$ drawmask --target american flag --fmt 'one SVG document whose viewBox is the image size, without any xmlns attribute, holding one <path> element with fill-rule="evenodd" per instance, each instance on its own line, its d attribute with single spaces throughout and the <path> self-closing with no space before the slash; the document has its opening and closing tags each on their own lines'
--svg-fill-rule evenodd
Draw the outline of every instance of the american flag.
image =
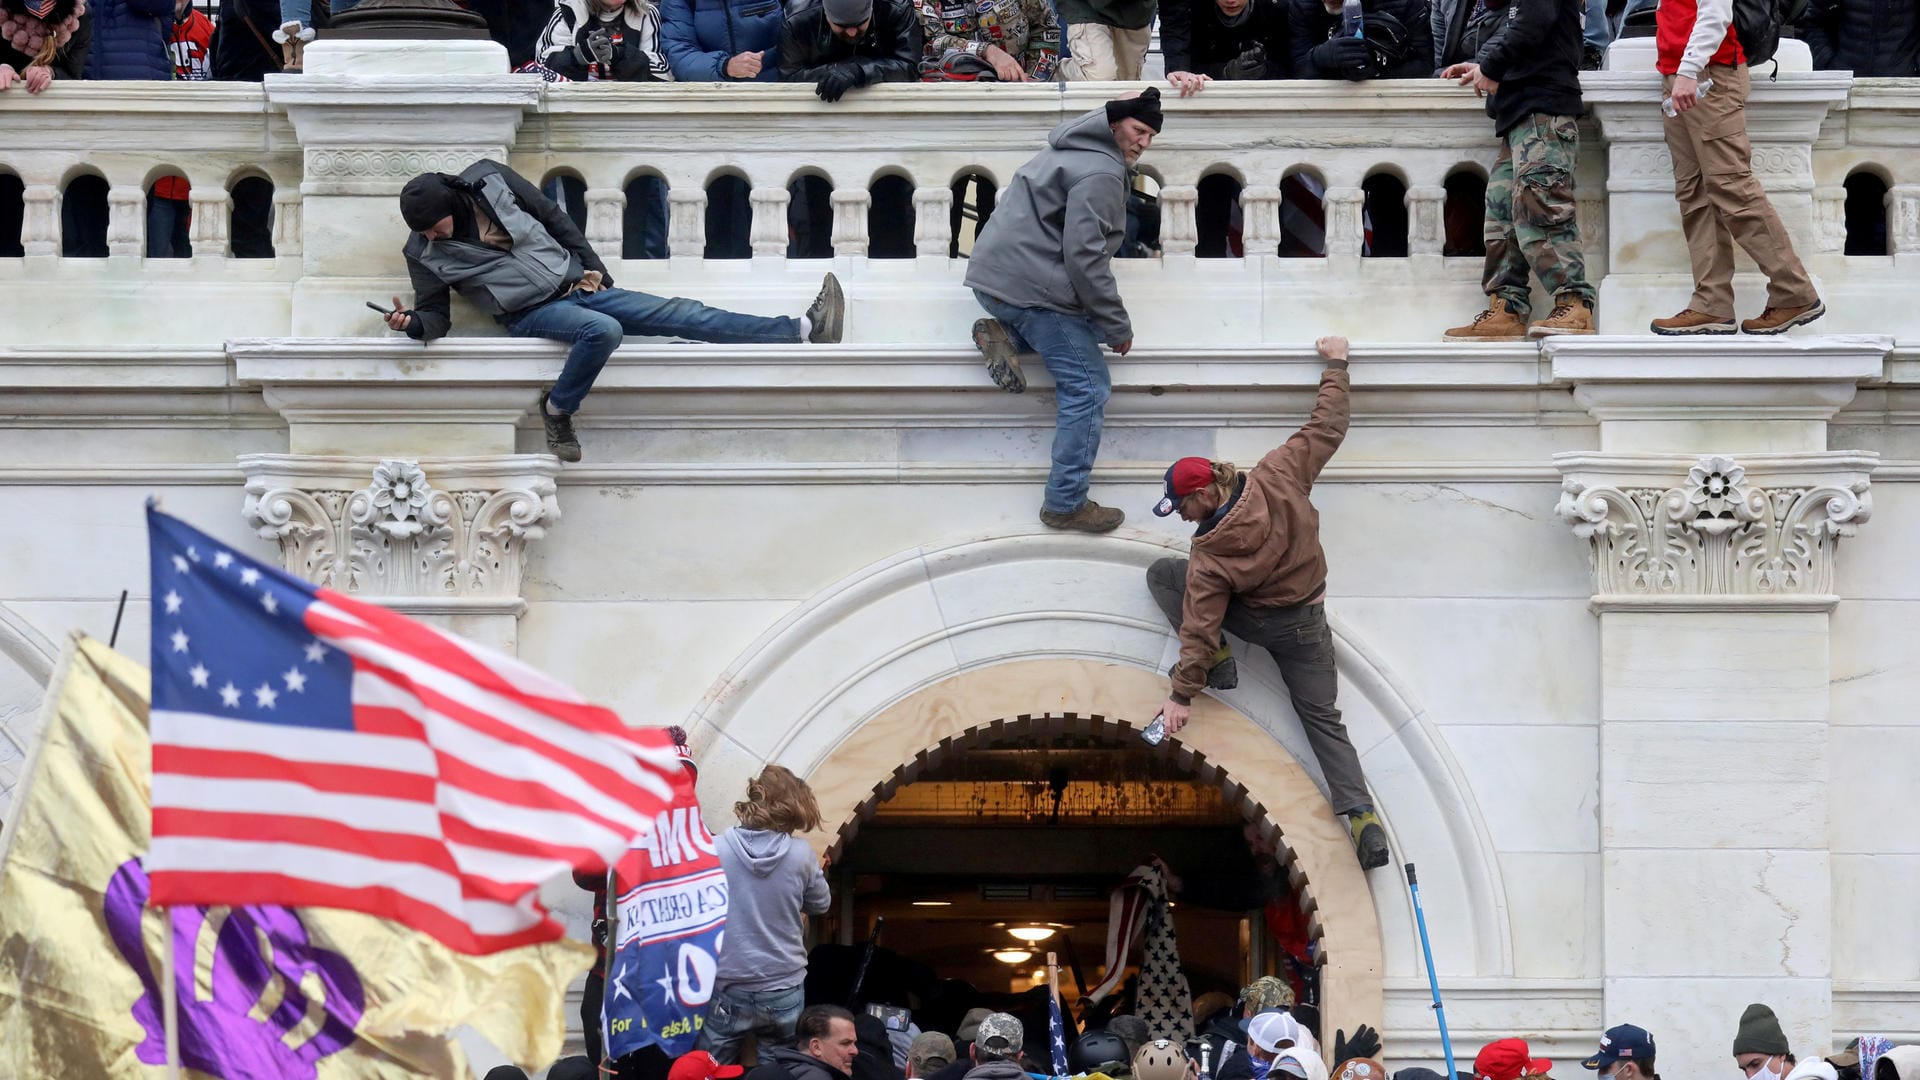
<svg viewBox="0 0 1920 1080">
<path fill-rule="evenodd" d="M 274 905 L 349 908 L 397 921 L 470 955 L 556 939 L 564 932 L 537 901 L 538 884 L 573 870 L 602 874 L 670 803 L 681 766 L 666 728 L 636 729 L 526 665 L 377 606 L 320 588 L 262 564 L 149 507 L 152 590 L 152 844 L 147 863 L 154 905 Z"/>
<path fill-rule="evenodd" d="M 1049 1034 L 1052 1063 L 1052 1074 L 1057 1077 L 1068 1076 L 1067 1041 L 1057 985 L 1051 988 L 1050 997 Z"/>
</svg>

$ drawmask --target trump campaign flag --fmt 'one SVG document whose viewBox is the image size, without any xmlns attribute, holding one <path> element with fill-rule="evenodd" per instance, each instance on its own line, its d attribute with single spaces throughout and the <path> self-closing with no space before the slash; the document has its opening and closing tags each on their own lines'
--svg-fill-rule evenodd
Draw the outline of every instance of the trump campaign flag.
<svg viewBox="0 0 1920 1080">
<path fill-rule="evenodd" d="M 673 805 L 656 816 L 654 828 L 616 866 L 611 968 L 602 1005 L 609 1056 L 616 1059 L 648 1045 L 658 1045 L 671 1058 L 692 1050 L 711 996 L 728 908 L 728 889 L 714 839 L 705 826 L 695 797 L 690 763 Z"/>
<path fill-rule="evenodd" d="M 104 644 L 75 636 L 54 673 L 23 778 L 0 836 L 0 1077 L 83 1077 L 89 1080 L 153 1080 L 164 1075 L 167 941 L 172 936 L 179 1058 L 191 1077 L 227 1080 L 434 1080 L 473 1075 L 453 1033 L 465 1025 L 523 1068 L 541 1068 L 561 1053 L 566 1035 L 565 992 L 593 958 L 582 942 L 557 941 L 480 957 L 461 955 L 395 922 L 348 911 L 270 906 L 154 908 L 143 852 L 149 847 L 148 673 Z"/>
<path fill-rule="evenodd" d="M 665 728 L 636 729 L 526 665 L 378 606 L 321 588 L 237 552 L 149 506 L 152 587 L 152 846 L 147 862 L 153 903 L 314 906 L 352 909 L 403 923 L 462 953 L 479 954 L 559 939 L 564 930 L 537 902 L 538 885 L 574 870 L 603 875 L 671 802 L 681 765 Z"/>
</svg>

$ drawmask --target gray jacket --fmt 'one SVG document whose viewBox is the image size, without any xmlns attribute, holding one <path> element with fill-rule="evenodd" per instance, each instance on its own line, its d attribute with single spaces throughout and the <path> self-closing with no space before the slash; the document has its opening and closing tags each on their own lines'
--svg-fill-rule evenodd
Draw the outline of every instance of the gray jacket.
<svg viewBox="0 0 1920 1080">
<path fill-rule="evenodd" d="M 964 284 L 1013 306 L 1042 308 L 1088 317 L 1107 344 L 1116 346 L 1133 338 L 1130 321 L 1111 270 L 1111 258 L 1124 239 L 1128 167 L 1111 131 L 1103 108 L 1056 126 L 1047 139 L 1050 147 L 1019 168 L 998 202 L 971 255 Z"/>
<path fill-rule="evenodd" d="M 715 981 L 716 986 L 751 991 L 782 989 L 803 984 L 807 959 L 804 943 L 804 914 L 824 914 L 830 907 L 830 889 L 811 847 L 789 834 L 735 827 L 722 834 L 719 841 L 719 858 L 726 875 L 729 897 L 726 931 Z"/>
</svg>

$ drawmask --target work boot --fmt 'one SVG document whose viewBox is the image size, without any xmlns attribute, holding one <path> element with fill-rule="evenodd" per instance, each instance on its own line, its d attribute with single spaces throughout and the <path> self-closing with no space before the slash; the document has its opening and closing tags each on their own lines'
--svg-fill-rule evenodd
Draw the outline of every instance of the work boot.
<svg viewBox="0 0 1920 1080">
<path fill-rule="evenodd" d="M 1688 307 L 1668 318 L 1656 318 L 1651 321 L 1650 328 L 1654 334 L 1668 336 L 1705 335 L 1723 335 L 1736 333 L 1736 327 L 1731 319 L 1721 319 Z"/>
<path fill-rule="evenodd" d="M 1807 324 L 1823 316 L 1826 312 L 1823 302 L 1817 299 L 1812 304 L 1798 307 L 1779 308 L 1768 305 L 1757 318 L 1741 321 L 1740 328 L 1743 333 L 1758 335 L 1776 335 L 1798 326 Z"/>
<path fill-rule="evenodd" d="M 1387 865 L 1390 854 L 1383 827 L 1377 814 L 1371 807 L 1348 813 L 1350 837 L 1355 849 L 1357 858 L 1364 871 Z"/>
<path fill-rule="evenodd" d="M 1528 331 L 1525 319 L 1528 312 L 1511 310 L 1506 300 L 1498 296 L 1489 296 L 1488 308 L 1476 316 L 1471 323 L 1444 331 L 1443 340 L 1489 342 L 1526 340 Z"/>
<path fill-rule="evenodd" d="M 1555 306 L 1546 319 L 1533 323 L 1528 330 L 1528 337 L 1534 339 L 1562 335 L 1590 335 L 1594 333 L 1593 313 L 1586 300 L 1576 295 L 1566 294 L 1557 298 Z"/>
<path fill-rule="evenodd" d="M 824 278 L 821 289 L 812 305 L 807 309 L 806 316 L 810 323 L 809 342 L 817 344 L 839 344 L 842 340 L 844 328 L 845 300 L 840 284 L 834 274 L 828 273 Z"/>
<path fill-rule="evenodd" d="M 1223 644 L 1216 652 L 1208 672 L 1206 685 L 1208 689 L 1219 690 L 1230 690 L 1238 687 L 1237 664 L 1228 646 Z"/>
<path fill-rule="evenodd" d="M 1089 499 L 1071 512 L 1040 511 L 1040 520 L 1046 526 L 1057 529 L 1081 531 L 1091 533 L 1105 533 L 1116 529 L 1124 520 L 1124 514 L 1120 509 L 1103 507 Z"/>
<path fill-rule="evenodd" d="M 987 371 L 991 379 L 1000 389 L 1013 394 L 1023 393 L 1027 386 L 1019 356 L 1003 323 L 993 318 L 982 318 L 973 323 L 972 340 L 986 360 Z"/>
<path fill-rule="evenodd" d="M 547 408 L 549 395 L 543 392 L 539 400 L 538 410 L 543 420 L 548 448 L 560 461 L 572 463 L 580 461 L 582 456 L 580 445 L 574 431 L 570 413 L 553 413 Z"/>
</svg>

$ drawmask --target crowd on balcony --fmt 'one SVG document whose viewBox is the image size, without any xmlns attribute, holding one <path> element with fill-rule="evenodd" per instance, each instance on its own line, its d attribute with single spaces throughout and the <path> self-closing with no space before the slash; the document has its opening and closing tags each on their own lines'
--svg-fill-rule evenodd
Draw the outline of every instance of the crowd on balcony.
<svg viewBox="0 0 1920 1080">
<path fill-rule="evenodd" d="M 830 100 L 860 86 L 893 81 L 1007 82 L 1140 79 L 1157 20 L 1167 71 L 1183 91 L 1209 80 L 1421 78 L 1476 55 L 1503 23 L 1508 3 L 1489 0 L 1361 0 L 1357 12 L 1329 0 L 464 0 L 508 51 L 512 66 L 556 80 L 670 81 L 804 81 Z M 300 70 L 306 43 L 354 0 L 126 0 L 0 0 L 0 91 L 18 84 L 36 94 L 57 80 L 257 80 L 269 73 Z M 1920 76 L 1920 6 L 1906 0 L 1809 0 L 1794 21 L 1818 68 L 1889 77 Z M 1649 32 L 1658 0 L 1586 0 L 1583 23 L 1583 68 L 1599 67 L 1606 46 L 1620 33 Z"/>
</svg>

